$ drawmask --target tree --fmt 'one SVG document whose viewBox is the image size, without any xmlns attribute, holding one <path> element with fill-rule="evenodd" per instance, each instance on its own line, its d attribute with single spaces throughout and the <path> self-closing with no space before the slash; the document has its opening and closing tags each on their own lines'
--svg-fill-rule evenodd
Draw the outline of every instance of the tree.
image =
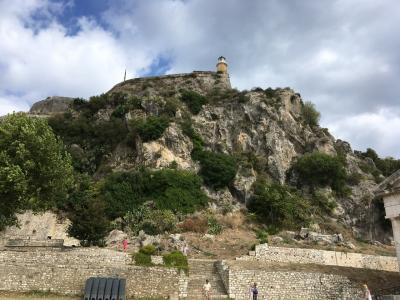
<svg viewBox="0 0 400 300">
<path fill-rule="evenodd" d="M 17 113 L 6 116 L 0 123 L 0 228 L 15 223 L 15 213 L 24 209 L 43 210 L 52 207 L 66 199 L 68 190 L 73 186 L 73 170 L 70 156 L 65 150 L 63 143 L 56 137 L 45 119 L 28 117 L 25 113 Z"/>
<path fill-rule="evenodd" d="M 320 113 L 316 110 L 315 105 L 311 102 L 305 102 L 303 107 L 302 108 L 302 115 L 305 122 L 307 124 L 311 126 L 318 126 L 319 124 L 320 117 Z"/>
<path fill-rule="evenodd" d="M 101 245 L 103 239 L 109 228 L 109 222 L 105 216 L 105 203 L 102 201 L 91 196 L 89 191 L 81 193 L 81 205 L 75 207 L 74 212 L 69 214 L 69 217 L 71 224 L 68 230 L 69 235 L 74 237 L 80 240 L 83 246 L 97 245 Z"/>
<path fill-rule="evenodd" d="M 235 159 L 231 156 L 226 154 L 220 153 L 216 153 L 209 151 L 202 151 L 198 156 L 201 165 L 200 174 L 203 178 L 205 184 L 215 189 L 219 189 L 229 185 L 234 179 L 236 175 L 237 169 L 237 165 Z"/>
<path fill-rule="evenodd" d="M 343 190 L 346 177 L 346 173 L 343 165 L 339 157 L 335 156 L 335 157 L 319 152 L 315 152 L 311 153 L 308 153 L 299 158 L 293 166 L 294 171 L 299 175 L 299 178 L 302 183 L 312 186 L 331 186 L 336 192 L 342 192 Z"/>
<path fill-rule="evenodd" d="M 278 228 L 295 228 L 306 225 L 308 223 L 310 214 L 310 204 L 308 200 L 302 197 L 294 190 L 286 186 L 275 183 L 269 184 L 262 180 L 258 179 L 253 185 L 254 195 L 250 198 L 248 207 L 251 212 L 255 213 L 259 220 L 267 225 L 275 226 Z"/>
</svg>

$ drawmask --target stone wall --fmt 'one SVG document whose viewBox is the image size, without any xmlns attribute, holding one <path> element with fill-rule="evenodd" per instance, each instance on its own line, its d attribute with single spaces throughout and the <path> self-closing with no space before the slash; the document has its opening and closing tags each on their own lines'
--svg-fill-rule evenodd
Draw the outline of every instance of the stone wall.
<svg viewBox="0 0 400 300">
<path fill-rule="evenodd" d="M 313 249 L 274 247 L 269 246 L 266 244 L 256 245 L 255 252 L 248 256 L 237 258 L 239 260 L 252 260 L 278 262 L 304 264 L 316 264 L 334 266 L 371 269 L 393 272 L 399 272 L 399 268 L 396 257 L 367 255 L 358 253 L 350 253 L 333 251 L 329 251 Z"/>
<path fill-rule="evenodd" d="M 270 300 L 287 299 L 295 300 L 300 299 L 308 300 L 315 299 L 346 299 L 350 300 L 362 298 L 362 289 L 361 284 L 351 281 L 345 276 L 340 275 L 306 271 L 280 270 L 269 269 L 263 266 L 248 266 L 239 261 L 220 262 L 218 269 L 224 272 L 220 275 L 224 282 L 228 284 L 226 287 L 229 297 L 233 299 L 249 299 L 249 293 L 250 285 L 256 282 L 259 290 L 259 299 L 266 299 Z"/>
<path fill-rule="evenodd" d="M 127 279 L 127 296 L 132 297 L 166 297 L 172 294 L 186 295 L 187 277 L 184 273 L 177 270 L 164 267 L 139 267 L 131 264 L 131 258 L 128 254 L 106 249 L 82 249 L 64 250 L 62 251 L 0 251 L 0 290 L 17 291 L 43 290 L 62 294 L 79 295 L 83 293 L 84 286 L 86 279 L 93 276 L 108 277 L 122 277 Z"/>
<path fill-rule="evenodd" d="M 180 89 L 185 89 L 194 90 L 202 94 L 215 88 L 227 89 L 231 88 L 230 80 L 228 74 L 221 74 L 209 71 L 195 71 L 191 73 L 166 75 L 162 76 L 148 77 L 136 78 L 127 80 L 116 85 L 107 93 L 121 92 L 134 94 L 136 96 L 146 96 L 144 95 L 155 97 L 162 94 L 172 92 L 176 92 Z"/>
</svg>

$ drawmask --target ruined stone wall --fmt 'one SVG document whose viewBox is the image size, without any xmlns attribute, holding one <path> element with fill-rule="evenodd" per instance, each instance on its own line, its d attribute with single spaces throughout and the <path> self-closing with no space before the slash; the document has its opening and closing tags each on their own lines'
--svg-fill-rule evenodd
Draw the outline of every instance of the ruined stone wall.
<svg viewBox="0 0 400 300">
<path fill-rule="evenodd" d="M 259 299 L 277 300 L 280 299 L 302 300 L 321 299 L 346 299 L 350 300 L 357 299 L 361 299 L 363 291 L 360 284 L 350 281 L 347 277 L 340 275 L 301 271 L 275 270 L 271 270 L 261 267 L 248 267 L 242 262 L 229 261 L 229 263 L 225 262 L 220 262 L 219 270 L 224 269 L 224 273 L 222 275 L 223 281 L 229 283 L 226 287 L 229 297 L 233 299 L 249 299 L 249 293 L 250 285 L 256 282 L 259 290 Z"/>
<path fill-rule="evenodd" d="M 303 264 L 316 264 L 334 266 L 338 266 L 379 270 L 393 272 L 399 272 L 399 268 L 396 257 L 367 255 L 358 253 L 350 253 L 333 251 L 329 251 L 313 249 L 289 248 L 279 247 L 271 247 L 266 244 L 256 245 L 255 252 L 251 255 L 238 258 L 238 260 L 253 260 Z"/>
<path fill-rule="evenodd" d="M 27 252 L 17 251 L 0 251 L 0 290 L 17 291 L 44 290 L 62 294 L 77 295 L 82 295 L 86 279 L 93 276 L 108 277 L 122 277 L 127 279 L 127 296 L 132 297 L 165 297 L 172 294 L 186 295 L 187 277 L 184 273 L 177 270 L 164 267 L 142 267 L 132 265 L 130 256 L 125 253 L 100 248 L 98 249 L 77 249 L 61 251 L 31 251 Z"/>
</svg>

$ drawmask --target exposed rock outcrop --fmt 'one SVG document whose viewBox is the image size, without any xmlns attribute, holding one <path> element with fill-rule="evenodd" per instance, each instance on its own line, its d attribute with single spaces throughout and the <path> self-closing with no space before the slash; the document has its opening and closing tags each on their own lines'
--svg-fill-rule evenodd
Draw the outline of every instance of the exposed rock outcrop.
<svg viewBox="0 0 400 300">
<path fill-rule="evenodd" d="M 29 112 L 30 114 L 39 115 L 49 115 L 58 113 L 62 113 L 67 112 L 74 99 L 69 97 L 51 96 L 53 97 L 48 97 L 45 99 L 37 102 L 33 104 Z"/>
</svg>

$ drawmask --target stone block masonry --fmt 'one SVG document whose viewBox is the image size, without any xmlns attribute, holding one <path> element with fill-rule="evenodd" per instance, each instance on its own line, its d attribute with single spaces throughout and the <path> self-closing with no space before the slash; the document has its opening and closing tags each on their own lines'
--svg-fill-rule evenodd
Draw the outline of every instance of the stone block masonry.
<svg viewBox="0 0 400 300">
<path fill-rule="evenodd" d="M 226 277 L 224 282 L 228 282 L 229 297 L 235 299 L 249 299 L 249 288 L 252 283 L 256 281 L 259 292 L 259 299 L 280 300 L 288 299 L 295 300 L 300 299 L 304 300 L 321 299 L 346 299 L 350 300 L 362 298 L 362 289 L 360 285 L 353 282 L 344 276 L 333 274 L 328 274 L 308 272 L 286 271 L 270 271 L 267 269 L 248 269 L 231 266 L 227 270 Z"/>
<path fill-rule="evenodd" d="M 367 255 L 359 253 L 350 253 L 312 249 L 292 248 L 276 247 L 272 247 L 267 244 L 256 245 L 256 247 L 254 255 L 237 258 L 237 260 L 264 261 L 303 264 L 317 264 L 331 266 L 337 266 L 357 268 L 361 268 L 377 270 L 393 272 L 399 272 L 399 268 L 396 257 Z"/>
<path fill-rule="evenodd" d="M 128 254 L 100 248 L 92 249 L 77 249 L 62 251 L 32 251 L 28 252 L 18 251 L 0 251 L 0 290 L 21 292 L 35 290 L 50 291 L 56 293 L 70 295 L 82 295 L 86 278 L 99 276 L 104 277 L 122 277 L 127 279 L 127 296 L 132 297 L 166 297 L 173 294 L 179 294 L 186 297 L 187 277 L 184 273 L 177 270 L 163 267 L 143 267 L 131 265 L 131 258 Z"/>
</svg>

